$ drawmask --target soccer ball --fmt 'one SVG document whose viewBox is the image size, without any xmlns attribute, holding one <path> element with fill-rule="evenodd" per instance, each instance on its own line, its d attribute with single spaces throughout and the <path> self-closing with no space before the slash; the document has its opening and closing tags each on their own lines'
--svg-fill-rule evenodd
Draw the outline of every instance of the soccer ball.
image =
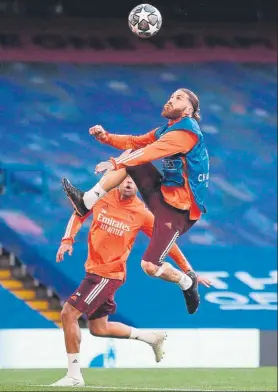
<svg viewBox="0 0 278 392">
<path fill-rule="evenodd" d="M 130 13 L 128 19 L 129 27 L 133 33 L 142 38 L 148 38 L 156 34 L 160 29 L 162 25 L 162 17 L 158 9 L 151 5 L 147 4 L 140 4 L 133 9 Z"/>
</svg>

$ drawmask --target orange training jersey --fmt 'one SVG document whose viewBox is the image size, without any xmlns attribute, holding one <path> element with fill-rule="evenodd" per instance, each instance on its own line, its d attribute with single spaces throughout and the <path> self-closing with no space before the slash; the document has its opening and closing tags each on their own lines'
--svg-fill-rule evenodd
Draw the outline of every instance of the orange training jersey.
<svg viewBox="0 0 278 392">
<path fill-rule="evenodd" d="M 198 137 L 193 133 L 178 129 L 167 134 L 166 134 L 156 141 L 155 134 L 156 129 L 142 136 L 106 134 L 106 137 L 101 140 L 104 143 L 119 149 L 130 149 L 137 150 L 126 157 L 113 160 L 116 170 L 124 167 L 135 166 L 149 162 L 181 152 L 185 153 L 191 150 L 198 141 Z M 165 201 L 176 208 L 183 210 L 189 210 L 190 214 L 190 219 L 195 220 L 199 219 L 201 215 L 201 212 L 196 202 L 188 182 L 188 178 L 184 176 L 185 183 L 184 187 L 176 187 L 162 186 L 161 190 Z M 185 159 L 183 164 L 186 165 Z"/>
<path fill-rule="evenodd" d="M 124 280 L 126 273 L 126 262 L 133 245 L 138 232 L 142 231 L 150 237 L 152 234 L 154 219 L 152 213 L 147 209 L 142 201 L 136 196 L 121 200 L 119 189 L 114 189 L 108 193 L 100 200 L 95 205 L 92 210 L 85 217 L 81 218 L 74 213 L 70 219 L 64 236 L 62 240 L 63 243 L 73 243 L 74 239 L 82 224 L 89 215 L 93 212 L 93 219 L 88 237 L 88 256 L 85 265 L 86 271 L 107 278 Z M 175 244 L 170 251 L 169 254 L 180 267 L 184 271 L 188 271 L 191 267 L 182 253 Z"/>
</svg>

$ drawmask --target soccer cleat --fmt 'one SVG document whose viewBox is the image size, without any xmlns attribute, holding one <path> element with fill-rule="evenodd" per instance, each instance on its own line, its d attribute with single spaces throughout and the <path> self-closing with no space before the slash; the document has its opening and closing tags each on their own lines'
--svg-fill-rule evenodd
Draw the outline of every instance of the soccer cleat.
<svg viewBox="0 0 278 392">
<path fill-rule="evenodd" d="M 187 290 L 183 290 L 183 294 L 186 302 L 187 308 L 189 314 L 194 314 L 198 309 L 200 302 L 200 298 L 198 290 L 198 282 L 196 273 L 194 271 L 190 271 L 186 274 L 192 279 L 193 283 L 192 286 L 188 289 Z"/>
<path fill-rule="evenodd" d="M 85 216 L 89 211 L 86 207 L 83 200 L 84 192 L 83 192 L 77 188 L 72 185 L 66 177 L 61 180 L 64 191 L 71 202 L 75 211 L 76 211 L 77 215 L 81 217 Z"/>
<path fill-rule="evenodd" d="M 80 375 L 78 378 L 74 378 L 70 377 L 67 375 L 61 379 L 54 383 L 49 386 L 54 387 L 81 387 L 85 386 L 85 383 L 83 378 L 81 374 Z"/>
<path fill-rule="evenodd" d="M 162 360 L 165 353 L 164 350 L 164 343 L 167 338 L 167 334 L 164 332 L 153 332 L 154 335 L 156 335 L 156 337 L 153 343 L 150 344 L 152 348 L 155 355 L 156 362 L 158 363 Z"/>
</svg>

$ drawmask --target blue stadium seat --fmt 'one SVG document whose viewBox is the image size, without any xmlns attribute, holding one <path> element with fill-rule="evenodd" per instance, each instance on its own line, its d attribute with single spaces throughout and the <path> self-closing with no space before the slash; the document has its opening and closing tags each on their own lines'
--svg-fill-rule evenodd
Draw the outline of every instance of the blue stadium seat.
<svg viewBox="0 0 278 392">
<path fill-rule="evenodd" d="M 268 64 L 258 66 L 247 64 L 215 63 L 167 66 L 102 66 L 63 64 L 32 64 L 14 63 L 2 65 L 0 72 L 1 87 L 0 92 L 1 111 L 0 116 L 0 194 L 0 240 L 8 249 L 16 251 L 25 263 L 32 267 L 35 275 L 52 285 L 64 299 L 79 282 L 83 275 L 83 265 L 86 255 L 86 225 L 78 237 L 74 256 L 65 263 L 55 264 L 55 254 L 71 211 L 69 204 L 61 190 L 60 180 L 63 175 L 85 190 L 99 178 L 94 175 L 94 166 L 99 162 L 119 152 L 97 143 L 88 136 L 89 125 L 102 124 L 108 131 L 124 134 L 140 134 L 160 125 L 165 121 L 160 117 L 161 106 L 172 91 L 180 87 L 190 88 L 200 96 L 202 115 L 202 126 L 211 158 L 211 178 L 207 203 L 209 212 L 188 235 L 178 241 L 185 253 L 191 249 L 197 252 L 201 249 L 238 247 L 275 248 L 277 232 L 276 215 L 276 98 L 276 66 Z M 147 241 L 141 236 L 137 243 L 140 249 L 146 247 Z M 5 184 L 5 170 L 11 170 L 10 185 Z M 138 258 L 134 251 L 132 258 Z"/>
</svg>

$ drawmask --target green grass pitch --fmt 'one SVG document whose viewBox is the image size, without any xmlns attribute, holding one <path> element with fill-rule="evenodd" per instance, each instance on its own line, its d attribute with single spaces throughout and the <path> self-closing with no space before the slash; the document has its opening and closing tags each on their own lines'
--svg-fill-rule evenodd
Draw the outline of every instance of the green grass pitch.
<svg viewBox="0 0 278 392">
<path fill-rule="evenodd" d="M 86 388 L 54 388 L 46 385 L 56 381 L 65 375 L 65 370 L 60 369 L 30 370 L 0 370 L 0 391 L 63 391 L 68 390 L 89 391 L 142 391 L 208 391 L 277 391 L 277 370 L 274 366 L 265 368 L 251 369 L 87 369 L 83 370 L 83 374 L 86 384 Z"/>
</svg>

